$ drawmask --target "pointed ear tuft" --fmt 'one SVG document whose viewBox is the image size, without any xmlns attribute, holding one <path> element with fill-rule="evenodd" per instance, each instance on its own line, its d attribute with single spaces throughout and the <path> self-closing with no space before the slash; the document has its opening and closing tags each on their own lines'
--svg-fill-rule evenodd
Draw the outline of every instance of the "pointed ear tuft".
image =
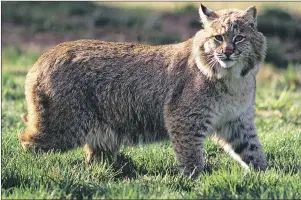
<svg viewBox="0 0 301 200">
<path fill-rule="evenodd" d="M 253 17 L 255 20 L 257 17 L 257 10 L 255 6 L 252 6 L 247 9 L 245 11 L 243 15 L 247 15 Z"/>
<path fill-rule="evenodd" d="M 199 8 L 199 13 L 200 17 L 203 22 L 206 22 L 215 18 L 219 16 L 213 11 L 209 9 L 203 5 L 201 4 Z"/>
</svg>

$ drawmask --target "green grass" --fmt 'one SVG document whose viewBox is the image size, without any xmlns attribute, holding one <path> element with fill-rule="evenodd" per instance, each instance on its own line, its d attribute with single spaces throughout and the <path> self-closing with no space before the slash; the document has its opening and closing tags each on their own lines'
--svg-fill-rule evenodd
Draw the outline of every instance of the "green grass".
<svg viewBox="0 0 301 200">
<path fill-rule="evenodd" d="M 248 174 L 232 159 L 217 146 L 208 140 L 205 146 L 205 156 L 206 160 L 205 171 L 197 181 L 183 179 L 178 173 L 177 165 L 171 143 L 167 142 L 143 146 L 130 147 L 122 149 L 122 153 L 117 162 L 111 164 L 103 162 L 89 165 L 84 162 L 84 154 L 81 148 L 64 153 L 55 153 L 51 152 L 36 155 L 23 152 L 20 147 L 17 136 L 25 127 L 19 115 L 26 112 L 24 92 L 24 82 L 27 71 L 38 55 L 33 52 L 24 52 L 12 48 L 3 50 L 2 93 L 2 169 L 1 173 L 2 183 L 1 189 L 3 198 L 7 199 L 58 198 L 121 198 L 209 198 L 240 198 L 247 199 L 262 198 L 301 199 L 301 128 L 301 87 L 300 66 L 292 66 L 285 70 L 275 70 L 267 65 L 262 69 L 258 77 L 258 86 L 256 102 L 256 122 L 258 134 L 268 159 L 268 169 L 265 173 L 252 171 Z"/>
</svg>

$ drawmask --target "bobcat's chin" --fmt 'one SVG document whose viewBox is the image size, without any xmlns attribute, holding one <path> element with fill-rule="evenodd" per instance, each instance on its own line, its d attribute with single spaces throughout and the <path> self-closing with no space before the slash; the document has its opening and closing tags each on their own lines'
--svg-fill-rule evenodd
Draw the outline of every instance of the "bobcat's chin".
<svg viewBox="0 0 301 200">
<path fill-rule="evenodd" d="M 236 63 L 236 61 L 232 60 L 218 60 L 219 63 L 222 68 L 229 68 L 233 67 Z"/>
<path fill-rule="evenodd" d="M 232 58 L 232 56 L 229 57 L 229 58 L 225 56 L 221 56 L 221 57 L 215 55 L 215 58 L 218 62 L 221 67 L 222 68 L 226 68 L 224 69 L 230 68 L 234 66 L 236 64 L 237 60 Z"/>
</svg>

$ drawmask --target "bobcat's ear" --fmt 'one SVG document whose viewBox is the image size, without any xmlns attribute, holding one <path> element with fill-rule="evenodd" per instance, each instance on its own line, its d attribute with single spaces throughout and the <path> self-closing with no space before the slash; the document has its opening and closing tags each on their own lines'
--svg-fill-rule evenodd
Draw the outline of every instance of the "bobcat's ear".
<svg viewBox="0 0 301 200">
<path fill-rule="evenodd" d="M 256 21 L 257 15 L 257 10 L 255 6 L 252 6 L 248 8 L 248 10 L 247 8 L 243 14 L 244 16 L 248 16 L 253 17 Z"/>
<path fill-rule="evenodd" d="M 207 8 L 201 4 L 199 8 L 199 14 L 201 19 L 203 23 L 205 23 L 218 17 L 218 15 L 213 11 Z"/>
</svg>

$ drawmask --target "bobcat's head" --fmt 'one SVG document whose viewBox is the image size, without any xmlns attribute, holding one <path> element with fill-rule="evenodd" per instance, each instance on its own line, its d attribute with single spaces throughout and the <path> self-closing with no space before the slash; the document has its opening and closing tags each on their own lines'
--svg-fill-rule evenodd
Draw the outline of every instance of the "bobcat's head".
<svg viewBox="0 0 301 200">
<path fill-rule="evenodd" d="M 203 24 L 203 29 L 198 32 L 194 38 L 193 49 L 197 64 L 201 71 L 208 76 L 220 78 L 227 76 L 231 76 L 242 77 L 248 74 L 249 71 L 253 69 L 257 72 L 258 64 L 264 60 L 266 49 L 266 43 L 265 38 L 262 33 L 258 32 L 256 28 L 257 20 L 256 22 L 257 12 L 256 7 L 250 7 L 246 10 L 231 9 L 221 10 L 215 12 L 201 5 L 199 9 L 199 13 Z"/>
</svg>

